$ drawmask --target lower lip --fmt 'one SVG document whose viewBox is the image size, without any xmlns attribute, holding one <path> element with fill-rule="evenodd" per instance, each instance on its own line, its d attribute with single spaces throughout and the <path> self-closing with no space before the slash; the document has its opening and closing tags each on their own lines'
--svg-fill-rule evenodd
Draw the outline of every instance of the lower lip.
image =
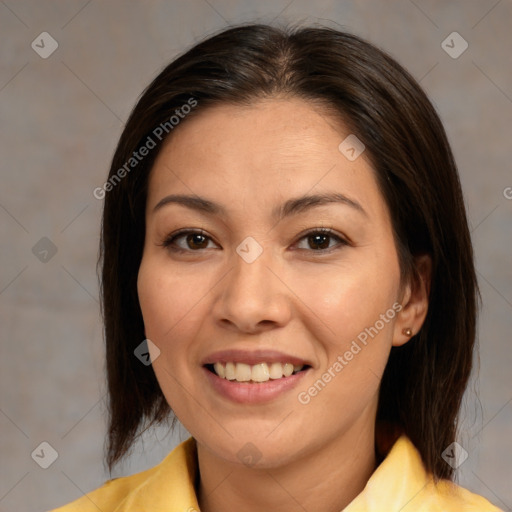
<svg viewBox="0 0 512 512">
<path fill-rule="evenodd" d="M 220 394 L 226 398 L 238 403 L 252 404 L 268 402 L 296 386 L 299 382 L 309 370 L 309 369 L 282 378 L 259 383 L 252 383 L 232 381 L 220 377 L 203 366 L 207 377 L 213 388 Z"/>
</svg>

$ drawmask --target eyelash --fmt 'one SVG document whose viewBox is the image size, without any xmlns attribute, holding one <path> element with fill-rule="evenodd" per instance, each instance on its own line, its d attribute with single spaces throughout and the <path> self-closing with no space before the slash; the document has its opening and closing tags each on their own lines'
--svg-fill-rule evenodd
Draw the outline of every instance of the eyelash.
<svg viewBox="0 0 512 512">
<path fill-rule="evenodd" d="M 338 242 L 338 246 L 331 247 L 327 249 L 320 249 L 316 250 L 312 249 L 298 249 L 301 250 L 305 250 L 311 252 L 324 254 L 329 253 L 344 246 L 351 245 L 348 241 L 337 234 L 330 228 L 314 228 L 303 234 L 298 240 L 298 242 L 310 236 L 318 234 L 328 236 L 337 240 Z M 187 253 L 200 252 L 205 249 L 194 250 L 190 249 L 185 249 L 171 245 L 178 239 L 184 235 L 193 234 L 201 235 L 210 240 L 212 239 L 203 230 L 196 230 L 184 229 L 170 235 L 159 245 L 176 253 Z"/>
</svg>

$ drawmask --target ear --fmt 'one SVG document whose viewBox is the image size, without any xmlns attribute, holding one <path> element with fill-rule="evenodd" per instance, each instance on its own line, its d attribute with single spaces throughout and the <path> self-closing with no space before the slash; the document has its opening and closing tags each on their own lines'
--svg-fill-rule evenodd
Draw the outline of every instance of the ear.
<svg viewBox="0 0 512 512">
<path fill-rule="evenodd" d="M 401 303 L 403 307 L 398 314 L 397 320 L 394 327 L 393 346 L 399 346 L 403 345 L 419 332 L 427 315 L 431 283 L 432 260 L 429 254 L 414 257 L 415 263 L 416 275 L 411 276 L 409 282 L 404 286 Z M 412 334 L 410 335 L 403 333 L 409 328 Z"/>
</svg>

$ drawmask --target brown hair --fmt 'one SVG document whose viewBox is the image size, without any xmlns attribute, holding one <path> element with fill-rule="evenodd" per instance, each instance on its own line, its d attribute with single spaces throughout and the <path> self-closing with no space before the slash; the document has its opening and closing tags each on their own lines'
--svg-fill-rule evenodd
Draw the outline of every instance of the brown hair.
<svg viewBox="0 0 512 512">
<path fill-rule="evenodd" d="M 458 174 L 444 129 L 436 112 L 417 82 L 391 57 L 373 45 L 353 35 L 328 28 L 276 28 L 261 24 L 233 27 L 203 41 L 169 64 L 147 87 L 129 117 L 113 158 L 104 205 L 100 256 L 102 309 L 104 318 L 109 399 L 109 424 L 106 459 L 110 469 L 128 452 L 141 429 L 168 419 L 170 411 L 151 366 L 144 366 L 133 354 L 145 337 L 136 284 L 145 236 L 145 208 L 149 172 L 163 143 L 154 136 L 155 128 L 165 123 L 171 137 L 170 117 L 193 98 L 196 103 L 189 116 L 202 112 L 207 106 L 220 103 L 249 104 L 260 98 L 287 95 L 326 105 L 364 144 L 391 215 L 402 276 L 417 276 L 413 256 L 428 253 L 432 259 L 432 277 L 428 313 L 420 332 L 402 347 L 393 347 L 381 383 L 377 419 L 398 425 L 420 451 L 425 467 L 437 478 L 453 478 L 453 469 L 440 458 L 443 450 L 455 440 L 459 409 L 472 366 L 478 294 L 470 236 Z M 150 136 L 157 146 L 132 168 L 125 165 Z"/>
</svg>

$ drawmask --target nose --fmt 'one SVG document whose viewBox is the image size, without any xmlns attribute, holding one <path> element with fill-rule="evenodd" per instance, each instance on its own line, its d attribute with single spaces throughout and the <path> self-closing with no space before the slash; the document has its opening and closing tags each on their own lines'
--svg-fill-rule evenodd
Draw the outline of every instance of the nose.
<svg viewBox="0 0 512 512">
<path fill-rule="evenodd" d="M 290 321 L 291 313 L 291 293 L 283 280 L 277 265 L 273 264 L 270 251 L 264 251 L 256 260 L 249 263 L 235 252 L 230 261 L 231 268 L 215 289 L 218 294 L 214 303 L 212 311 L 216 322 L 220 323 L 223 327 L 247 333 L 253 333 L 284 326 Z"/>
</svg>

